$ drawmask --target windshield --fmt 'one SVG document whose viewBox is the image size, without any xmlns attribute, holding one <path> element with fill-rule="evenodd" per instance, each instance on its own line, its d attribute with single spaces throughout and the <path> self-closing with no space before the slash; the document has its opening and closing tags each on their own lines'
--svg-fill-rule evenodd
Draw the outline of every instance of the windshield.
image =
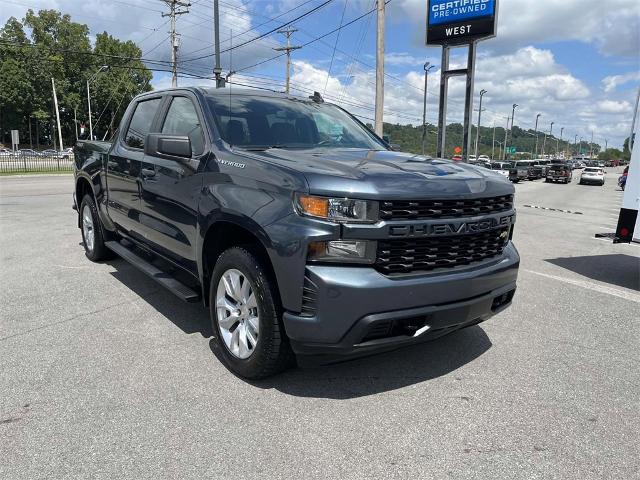
<svg viewBox="0 0 640 480">
<path fill-rule="evenodd" d="M 366 128 L 341 109 L 333 105 L 295 99 L 274 97 L 264 97 L 249 95 L 232 95 L 227 97 L 223 96 L 208 97 L 222 138 L 228 143 L 237 147 L 250 149 L 281 148 L 351 148 L 381 150 L 387 149 Z"/>
<path fill-rule="evenodd" d="M 600 173 L 601 171 L 600 169 L 594 168 L 587 168 L 583 171 L 585 171 L 585 173 Z"/>
<path fill-rule="evenodd" d="M 494 163 L 496 164 L 492 164 L 491 167 L 494 170 L 501 170 L 510 168 L 511 165 L 507 163 Z"/>
</svg>

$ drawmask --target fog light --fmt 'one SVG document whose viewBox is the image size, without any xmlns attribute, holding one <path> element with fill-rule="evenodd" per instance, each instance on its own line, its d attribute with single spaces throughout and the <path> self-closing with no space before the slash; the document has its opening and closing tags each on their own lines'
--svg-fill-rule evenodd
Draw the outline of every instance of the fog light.
<svg viewBox="0 0 640 480">
<path fill-rule="evenodd" d="M 357 263 L 374 263 L 376 242 L 360 240 L 333 240 L 335 241 L 317 242 L 310 242 L 308 249 L 308 260 L 316 262 L 334 262 Z"/>
</svg>

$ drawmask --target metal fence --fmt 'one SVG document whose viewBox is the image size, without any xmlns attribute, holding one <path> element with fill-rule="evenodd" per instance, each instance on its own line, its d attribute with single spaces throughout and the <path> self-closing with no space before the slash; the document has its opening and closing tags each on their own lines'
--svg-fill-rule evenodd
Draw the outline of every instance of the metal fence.
<svg viewBox="0 0 640 480">
<path fill-rule="evenodd" d="M 0 155 L 0 174 L 35 173 L 70 172 L 73 170 L 73 154 L 43 154 L 39 153 L 35 154 L 19 153 L 15 154 L 2 152 Z"/>
</svg>

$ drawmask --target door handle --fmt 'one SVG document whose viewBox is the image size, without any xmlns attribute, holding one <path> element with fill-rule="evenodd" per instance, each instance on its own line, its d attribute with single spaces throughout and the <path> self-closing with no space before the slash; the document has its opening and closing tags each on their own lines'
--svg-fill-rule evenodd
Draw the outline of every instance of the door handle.
<svg viewBox="0 0 640 480">
<path fill-rule="evenodd" d="M 147 178 L 154 177 L 156 174 L 155 170 L 153 169 L 142 168 L 141 170 L 142 176 L 143 178 Z"/>
</svg>

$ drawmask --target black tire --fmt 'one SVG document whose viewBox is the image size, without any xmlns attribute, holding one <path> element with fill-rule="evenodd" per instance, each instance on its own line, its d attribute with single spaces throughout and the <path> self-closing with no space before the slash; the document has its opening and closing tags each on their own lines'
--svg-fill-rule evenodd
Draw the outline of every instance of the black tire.
<svg viewBox="0 0 640 480">
<path fill-rule="evenodd" d="M 232 372 L 247 379 L 259 379 L 274 375 L 295 364 L 295 358 L 282 324 L 282 309 L 276 284 L 263 264 L 258 254 L 250 247 L 235 246 L 228 249 L 221 254 L 217 261 L 212 273 L 209 292 L 210 312 L 214 338 L 223 361 Z M 259 330 L 257 342 L 250 356 L 244 359 L 232 354 L 222 337 L 218 322 L 216 307 L 216 292 L 222 275 L 229 269 L 238 270 L 248 279 L 255 296 L 258 310 Z"/>
<path fill-rule="evenodd" d="M 83 244 L 87 258 L 94 262 L 105 260 L 113 257 L 115 255 L 105 245 L 106 233 L 99 217 L 95 203 L 93 199 L 90 195 L 85 195 L 82 200 L 79 211 L 81 229 Z M 93 246 L 91 249 L 85 237 L 85 228 L 83 228 L 83 214 L 86 206 L 91 214 L 93 225 Z"/>
</svg>

